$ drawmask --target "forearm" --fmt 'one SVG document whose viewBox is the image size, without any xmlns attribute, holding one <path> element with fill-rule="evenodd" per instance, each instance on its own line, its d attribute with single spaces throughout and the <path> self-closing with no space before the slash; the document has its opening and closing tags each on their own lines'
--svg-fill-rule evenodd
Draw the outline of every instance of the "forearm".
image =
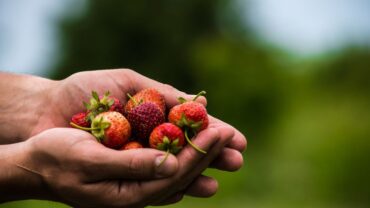
<svg viewBox="0 0 370 208">
<path fill-rule="evenodd" d="M 0 144 L 5 144 L 19 142 L 24 140 L 29 137 L 32 126 L 37 122 L 38 118 L 44 109 L 41 107 L 45 99 L 48 89 L 53 82 L 53 81 L 46 79 L 28 75 L 19 75 L 4 73 L 0 72 Z"/>
<path fill-rule="evenodd" d="M 40 198 L 40 199 L 45 197 L 42 188 L 42 178 L 31 170 L 27 170 L 27 166 L 29 166 L 31 161 L 31 152 L 28 146 L 28 142 L 20 142 L 20 143 L 5 145 L 0 145 L 0 203 L 2 202 L 15 200 L 35 198 Z"/>
</svg>

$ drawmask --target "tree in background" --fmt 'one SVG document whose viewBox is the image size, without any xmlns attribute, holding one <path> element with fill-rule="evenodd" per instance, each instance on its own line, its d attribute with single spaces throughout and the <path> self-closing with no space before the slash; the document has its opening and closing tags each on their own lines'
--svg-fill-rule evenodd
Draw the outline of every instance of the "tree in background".
<svg viewBox="0 0 370 208">
<path fill-rule="evenodd" d="M 195 93 L 202 89 L 208 90 L 209 112 L 227 121 L 243 131 L 249 139 L 249 147 L 247 160 L 248 170 L 233 176 L 234 182 L 222 175 L 227 181 L 224 185 L 230 189 L 217 197 L 233 198 L 239 204 L 235 197 L 245 200 L 246 195 L 251 200 L 260 199 L 266 205 L 294 203 L 300 204 L 309 203 L 316 206 L 328 202 L 335 206 L 344 202 L 350 205 L 370 205 L 368 186 L 369 165 L 368 152 L 370 132 L 368 127 L 370 111 L 369 106 L 370 101 L 369 86 L 370 53 L 368 49 L 345 50 L 325 61 L 315 60 L 289 62 L 291 57 L 286 58 L 282 51 L 260 46 L 243 22 L 234 6 L 236 1 L 218 0 L 195 0 L 119 1 L 107 0 L 105 1 L 88 1 L 83 14 L 73 17 L 67 17 L 62 20 L 60 26 L 61 48 L 60 59 L 51 75 L 54 78 L 63 78 L 75 72 L 84 70 L 127 67 L 161 82 L 168 83 L 184 91 Z M 304 67 L 305 72 L 295 73 Z M 264 199 L 277 200 L 269 203 Z"/>
<path fill-rule="evenodd" d="M 277 66 L 273 61 L 268 53 L 255 45 L 245 32 L 246 28 L 233 8 L 233 1 L 221 0 L 208 0 L 204 1 L 190 0 L 184 0 L 170 1 L 166 0 L 152 1 L 88 1 L 84 12 L 81 16 L 63 19 L 61 23 L 61 47 L 60 60 L 51 76 L 55 78 L 63 78 L 77 71 L 96 69 L 118 68 L 123 67 L 130 68 L 152 78 L 172 85 L 184 91 L 195 93 L 202 89 L 208 90 L 210 103 L 219 103 L 210 105 L 210 112 L 217 112 L 219 117 L 226 119 L 244 130 L 248 129 L 248 135 L 256 135 L 263 130 L 259 127 L 268 125 L 267 120 L 275 116 L 276 110 L 281 93 L 276 92 L 279 88 L 277 73 Z M 223 107 L 227 100 L 231 100 L 238 96 L 238 102 L 229 102 L 230 108 L 236 109 L 240 112 L 224 111 Z M 249 115 L 247 120 L 240 115 Z"/>
</svg>

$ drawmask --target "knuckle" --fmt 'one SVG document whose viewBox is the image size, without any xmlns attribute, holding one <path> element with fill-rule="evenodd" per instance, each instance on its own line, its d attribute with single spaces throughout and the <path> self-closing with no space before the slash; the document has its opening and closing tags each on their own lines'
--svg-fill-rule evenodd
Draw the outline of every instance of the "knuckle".
<svg viewBox="0 0 370 208">
<path fill-rule="evenodd" d="M 163 83 L 162 82 L 162 86 L 165 90 L 172 91 L 178 91 L 176 88 L 171 85 Z"/>
<path fill-rule="evenodd" d="M 123 71 L 121 72 L 127 76 L 132 77 L 133 77 L 138 74 L 135 70 L 127 68 L 123 68 L 119 70 Z"/>
<path fill-rule="evenodd" d="M 143 160 L 138 156 L 133 156 L 130 160 L 128 170 L 130 175 L 137 176 L 141 176 L 145 175 L 144 166 Z"/>
</svg>

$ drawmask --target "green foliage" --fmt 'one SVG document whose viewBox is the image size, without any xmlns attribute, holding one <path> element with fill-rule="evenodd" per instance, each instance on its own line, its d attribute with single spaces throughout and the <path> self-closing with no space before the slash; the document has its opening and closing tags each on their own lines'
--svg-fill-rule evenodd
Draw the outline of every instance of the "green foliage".
<svg viewBox="0 0 370 208">
<path fill-rule="evenodd" d="M 85 13 L 78 18 L 65 18 L 61 23 L 61 59 L 50 77 L 63 78 L 76 71 L 95 69 L 125 67 L 132 68 L 143 74 L 191 93 L 204 89 L 208 92 L 208 109 L 210 113 L 230 123 L 248 136 L 248 151 L 244 153 L 246 166 L 236 173 L 227 173 L 215 171 L 205 172 L 220 180 L 220 192 L 212 199 L 198 199 L 186 197 L 184 202 L 169 207 L 348 207 L 368 207 L 370 203 L 369 193 L 370 158 L 368 154 L 370 147 L 370 80 L 370 51 L 365 48 L 350 48 L 326 58 L 320 57 L 315 60 L 298 61 L 272 48 L 262 48 L 256 44 L 246 28 L 242 27 L 238 18 L 231 6 L 233 1 L 220 0 L 134 1 L 89 1 Z"/>
</svg>

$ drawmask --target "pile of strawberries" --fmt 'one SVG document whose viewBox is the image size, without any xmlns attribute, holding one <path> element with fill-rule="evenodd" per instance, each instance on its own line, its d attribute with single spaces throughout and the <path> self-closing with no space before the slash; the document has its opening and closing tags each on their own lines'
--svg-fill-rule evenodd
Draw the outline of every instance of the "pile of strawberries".
<svg viewBox="0 0 370 208">
<path fill-rule="evenodd" d="M 73 115 L 70 125 L 76 128 L 88 131 L 101 143 L 107 147 L 119 150 L 124 150 L 148 147 L 168 152 L 167 157 L 169 153 L 177 154 L 184 146 L 187 143 L 201 153 L 207 153 L 191 142 L 190 138 L 194 136 L 200 131 L 206 128 L 209 122 L 206 108 L 201 104 L 195 101 L 200 95 L 205 95 L 204 91 L 200 92 L 193 100 L 189 100 L 179 97 L 179 104 L 171 108 L 167 114 L 166 103 L 163 95 L 157 90 L 152 88 L 142 90 L 133 96 L 127 94 L 130 100 L 124 105 L 118 98 L 111 96 L 107 91 L 103 96 L 99 96 L 94 90 L 92 93 L 92 97 L 88 103 L 84 103 L 86 111 Z"/>
</svg>

